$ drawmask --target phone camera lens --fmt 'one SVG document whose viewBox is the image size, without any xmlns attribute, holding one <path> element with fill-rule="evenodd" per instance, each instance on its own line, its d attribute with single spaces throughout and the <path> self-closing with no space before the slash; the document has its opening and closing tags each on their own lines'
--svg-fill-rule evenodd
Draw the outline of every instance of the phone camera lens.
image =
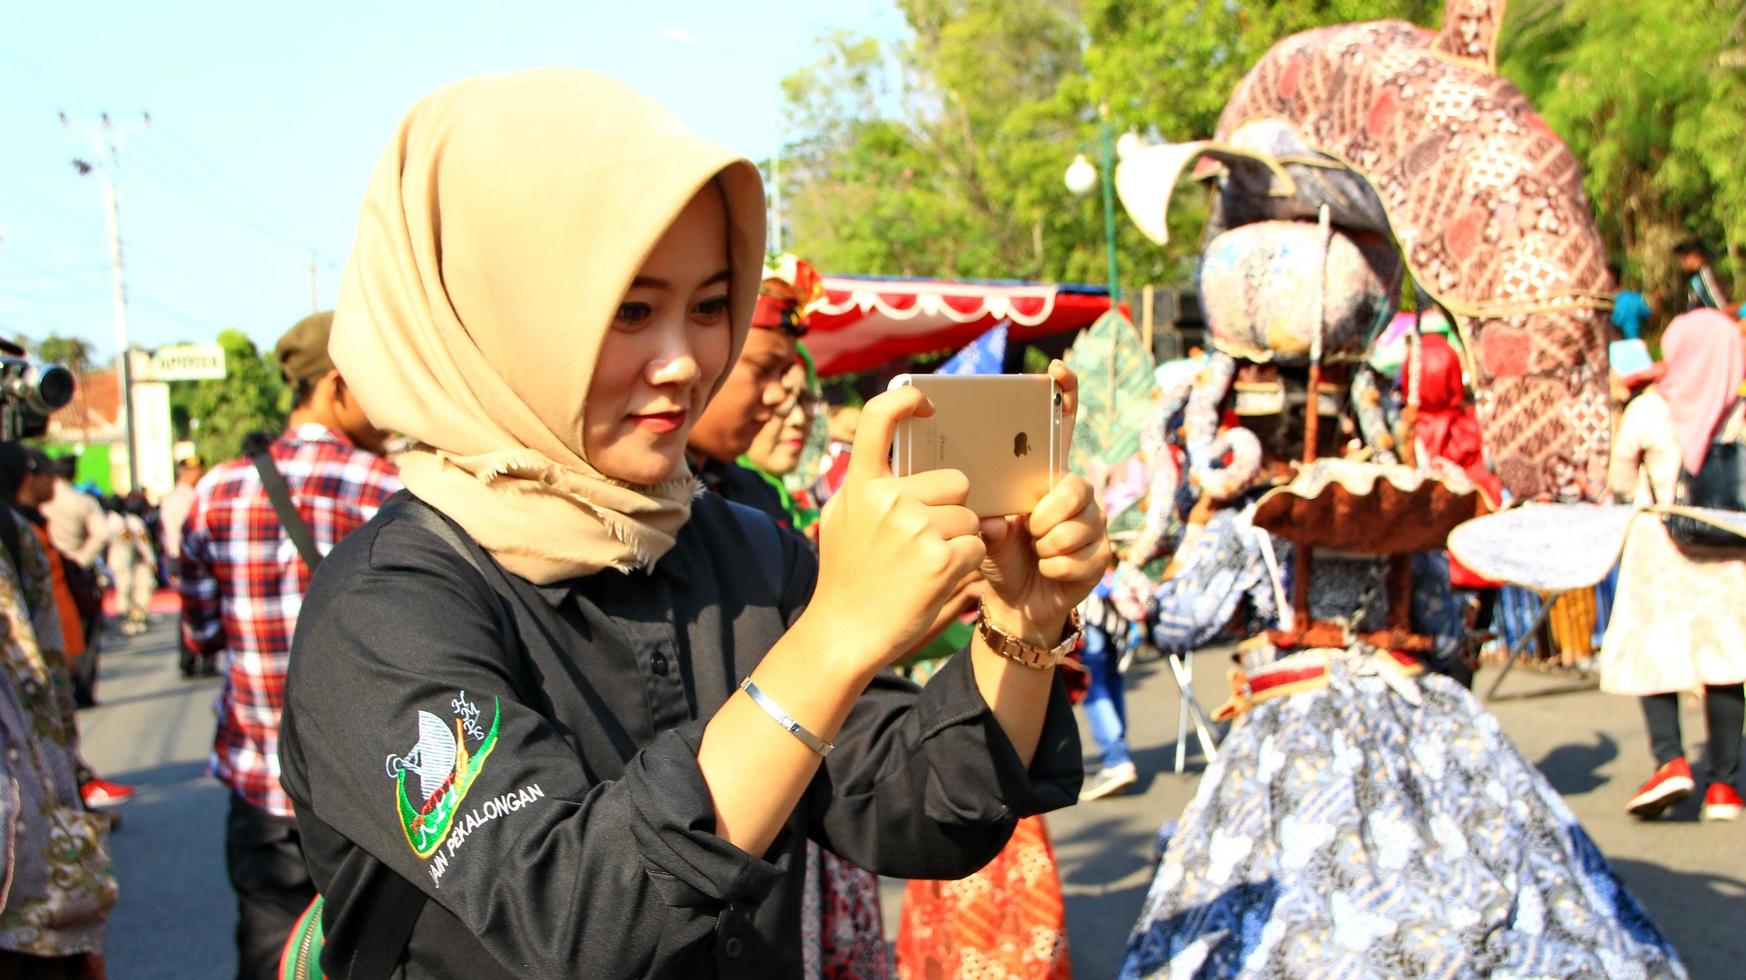
<svg viewBox="0 0 1746 980">
<path fill-rule="evenodd" d="M 1062 405 L 1063 397 L 1061 392 L 1058 389 L 1054 394 L 1053 399 L 1055 407 L 1060 407 Z"/>
</svg>

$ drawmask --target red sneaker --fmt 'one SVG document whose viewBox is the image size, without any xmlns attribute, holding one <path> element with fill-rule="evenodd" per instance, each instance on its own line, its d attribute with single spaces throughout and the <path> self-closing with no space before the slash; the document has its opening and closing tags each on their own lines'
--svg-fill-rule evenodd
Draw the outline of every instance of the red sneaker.
<svg viewBox="0 0 1746 980">
<path fill-rule="evenodd" d="M 1688 798 L 1696 787 L 1687 761 L 1682 756 L 1660 767 L 1640 788 L 1627 804 L 1627 811 L 1640 818 L 1649 819 L 1659 816 L 1664 810 Z"/>
<path fill-rule="evenodd" d="M 1732 786 L 1726 783 L 1712 783 L 1707 790 L 1701 816 L 1703 820 L 1731 821 L 1737 818 L 1746 806 L 1746 802 Z"/>
<path fill-rule="evenodd" d="M 134 788 L 100 778 L 94 777 L 80 785 L 80 794 L 88 809 L 103 809 L 118 806 L 129 801 L 135 792 Z"/>
</svg>

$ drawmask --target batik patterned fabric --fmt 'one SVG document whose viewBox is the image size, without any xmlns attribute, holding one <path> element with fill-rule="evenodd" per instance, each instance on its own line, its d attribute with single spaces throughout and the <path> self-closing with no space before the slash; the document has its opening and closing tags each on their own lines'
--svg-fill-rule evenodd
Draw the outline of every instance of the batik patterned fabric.
<svg viewBox="0 0 1746 980">
<path fill-rule="evenodd" d="M 48 555 L 23 518 L 0 509 L 0 519 L 16 520 L 23 568 L 18 570 L 0 553 L 0 657 L 3 663 L 5 745 L 18 753 L 12 765 L 18 820 L 11 846 L 11 887 L 0 919 L 0 950 L 44 957 L 62 957 L 102 951 L 106 916 L 119 891 L 107 849 L 108 818 L 84 809 L 78 790 L 78 747 L 71 687 L 52 590 Z"/>
<path fill-rule="evenodd" d="M 1229 508 L 1214 512 L 1203 527 L 1190 529 L 1174 564 L 1180 569 L 1160 583 L 1154 593 L 1151 619 L 1153 644 L 1162 651 L 1185 653 L 1211 643 L 1230 626 L 1240 610 L 1246 611 L 1248 624 L 1258 627 L 1274 626 L 1280 614 L 1276 592 L 1262 548 L 1270 545 L 1266 535 L 1251 524 L 1249 508 Z"/>
<path fill-rule="evenodd" d="M 1164 838 L 1163 858 L 1128 947 L 1122 978 L 1159 977 L 1684 977 L 1677 955 L 1573 818 L 1558 795 L 1464 688 L 1436 674 L 1412 680 L 1421 703 L 1414 707 L 1380 676 L 1359 673 L 1356 658 L 1336 658 L 1326 688 L 1259 703 L 1236 724 L 1175 831 Z"/>
<path fill-rule="evenodd" d="M 1199 288 L 1210 338 L 1219 350 L 1245 360 L 1307 359 L 1319 339 L 1326 355 L 1360 356 L 1375 329 L 1393 313 L 1400 280 L 1399 265 L 1391 247 L 1373 235 L 1362 242 L 1341 231 L 1299 221 L 1261 221 L 1230 229 L 1207 242 L 1199 272 Z"/>
<path fill-rule="evenodd" d="M 806 980 L 886 980 L 891 976 L 890 957 L 884 938 L 877 877 L 811 842 L 807 849 L 807 878 L 803 894 L 801 926 Z"/>
<path fill-rule="evenodd" d="M 953 977 L 981 980 L 1068 980 L 1070 973 L 1064 907 L 1055 857 L 1041 816 L 1020 819 L 1007 846 L 983 870 L 961 881 L 913 881 L 908 886 L 896 951 L 898 980 L 946 980 Z"/>
<path fill-rule="evenodd" d="M 1612 287 L 1575 158 L 1509 81 L 1496 74 L 1491 63 L 1504 0 L 1464 0 L 1449 4 L 1440 35 L 1397 21 L 1341 25 L 1297 34 L 1280 42 L 1241 80 L 1221 118 L 1215 139 L 1229 143 L 1242 127 L 1262 119 L 1287 122 L 1314 149 L 1340 160 L 1366 179 L 1383 205 L 1414 279 L 1456 314 L 1477 361 L 1480 418 L 1501 480 L 1519 498 L 1547 491 L 1594 496 L 1603 492 L 1609 430 L 1605 342 Z"/>
</svg>

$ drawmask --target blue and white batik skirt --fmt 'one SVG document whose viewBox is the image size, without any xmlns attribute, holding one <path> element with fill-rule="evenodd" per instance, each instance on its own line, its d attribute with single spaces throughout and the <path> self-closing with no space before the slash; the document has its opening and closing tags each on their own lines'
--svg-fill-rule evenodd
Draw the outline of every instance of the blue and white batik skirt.
<svg viewBox="0 0 1746 980">
<path fill-rule="evenodd" d="M 1121 977 L 1609 977 L 1684 977 L 1677 955 L 1537 769 L 1520 755 L 1492 716 L 1463 688 L 1439 675 L 1403 679 L 1364 671 L 1358 659 L 1335 658 L 1325 687 L 1258 703 L 1238 721 L 1176 829 L 1166 826 L 1161 863 L 1128 946 Z"/>
</svg>

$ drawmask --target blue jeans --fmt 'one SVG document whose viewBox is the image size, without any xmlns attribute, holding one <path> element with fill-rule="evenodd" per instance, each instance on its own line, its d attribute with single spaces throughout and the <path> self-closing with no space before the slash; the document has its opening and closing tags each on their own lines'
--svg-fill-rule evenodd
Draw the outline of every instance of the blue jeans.
<svg viewBox="0 0 1746 980">
<path fill-rule="evenodd" d="M 1088 623 L 1084 628 L 1083 661 L 1089 673 L 1090 683 L 1083 704 L 1093 736 L 1099 747 L 1104 768 L 1130 763 L 1131 758 L 1125 736 L 1125 711 L 1122 677 L 1118 669 L 1119 650 L 1106 632 Z"/>
</svg>

